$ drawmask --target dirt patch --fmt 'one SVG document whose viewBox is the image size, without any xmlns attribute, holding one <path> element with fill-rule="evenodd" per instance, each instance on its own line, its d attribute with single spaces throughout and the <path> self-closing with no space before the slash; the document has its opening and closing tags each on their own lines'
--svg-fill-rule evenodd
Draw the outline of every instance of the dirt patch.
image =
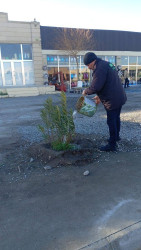
<svg viewBox="0 0 141 250">
<path fill-rule="evenodd" d="M 37 144 L 37 143 L 29 147 L 27 151 L 26 150 L 27 155 L 32 158 L 39 162 L 42 162 L 42 164 L 47 164 L 52 167 L 62 166 L 73 165 L 78 165 L 78 166 L 91 163 L 99 157 L 99 153 L 97 152 L 95 144 L 92 140 L 85 138 L 80 138 L 80 136 L 77 136 L 72 145 L 73 145 L 74 149 L 69 150 L 65 151 L 56 151 L 52 149 L 46 144 L 42 142 L 42 143 Z"/>
<path fill-rule="evenodd" d="M 28 175 L 35 171 L 41 172 L 44 171 L 44 166 L 48 166 L 52 168 L 61 167 L 61 166 L 65 167 L 73 165 L 74 166 L 83 166 L 91 164 L 99 158 L 101 154 L 97 149 L 96 141 L 85 136 L 77 134 L 72 144 L 74 148 L 70 150 L 64 151 L 57 151 L 53 150 L 50 146 L 45 143 L 45 141 L 34 143 L 30 145 L 26 144 L 17 141 L 15 147 L 11 148 L 5 146 L 3 149 L 3 155 L 4 157 L 0 165 L 0 169 L 1 173 L 12 175 L 16 174 L 24 174 Z"/>
<path fill-rule="evenodd" d="M 66 151 L 57 151 L 53 150 L 43 141 L 30 144 L 19 140 L 10 144 L 11 145 L 5 143 L 1 152 L 3 157 L 0 163 L 0 169 L 1 175 L 4 173 L 6 177 L 8 173 L 9 176 L 13 175 L 22 174 L 30 175 L 35 171 L 39 173 L 44 171 L 44 167 L 48 166 L 52 168 L 60 167 L 75 166 L 87 166 L 92 163 L 98 161 L 101 156 L 105 154 L 107 158 L 107 156 L 115 153 L 102 153 L 98 150 L 99 146 L 106 143 L 106 138 L 101 138 L 97 135 L 88 135 L 76 134 L 75 138 L 73 142 L 73 146 L 75 146 L 75 149 Z M 116 153 L 123 152 L 140 152 L 140 148 L 136 144 L 123 140 L 118 143 L 118 152 Z"/>
</svg>

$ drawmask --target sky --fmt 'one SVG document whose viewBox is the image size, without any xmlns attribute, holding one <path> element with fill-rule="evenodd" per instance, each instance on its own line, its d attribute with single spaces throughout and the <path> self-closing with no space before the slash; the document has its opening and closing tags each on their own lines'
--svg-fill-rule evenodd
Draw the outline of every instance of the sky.
<svg viewBox="0 0 141 250">
<path fill-rule="evenodd" d="M 133 1 L 125 0 L 23 0 L 25 1 L 17 0 L 2 0 L 0 6 L 0 12 L 4 12 L 8 13 L 8 19 L 11 21 L 33 21 L 34 17 L 42 26 L 46 26 L 78 28 L 94 29 L 115 30 L 119 30 L 141 32 L 141 0 L 131 0 Z"/>
</svg>

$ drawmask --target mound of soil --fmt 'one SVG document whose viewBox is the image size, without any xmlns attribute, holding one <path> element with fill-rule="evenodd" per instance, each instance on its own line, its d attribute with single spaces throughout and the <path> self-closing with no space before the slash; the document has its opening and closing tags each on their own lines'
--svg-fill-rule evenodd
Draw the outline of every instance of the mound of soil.
<svg viewBox="0 0 141 250">
<path fill-rule="evenodd" d="M 98 158 L 100 154 L 97 151 L 95 143 L 92 140 L 84 138 L 76 138 L 73 143 L 73 145 L 75 149 L 64 151 L 56 151 L 52 149 L 51 148 L 51 147 L 43 142 L 34 144 L 28 148 L 27 153 L 28 155 L 39 162 L 41 162 L 52 167 L 72 165 L 76 165 L 78 166 L 87 164 L 91 163 Z"/>
</svg>

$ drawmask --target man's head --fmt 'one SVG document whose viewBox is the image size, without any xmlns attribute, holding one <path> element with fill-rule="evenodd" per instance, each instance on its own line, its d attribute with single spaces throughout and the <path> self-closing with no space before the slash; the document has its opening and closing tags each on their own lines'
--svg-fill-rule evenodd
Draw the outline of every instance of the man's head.
<svg viewBox="0 0 141 250">
<path fill-rule="evenodd" d="M 94 69 L 95 62 L 97 58 L 97 57 L 93 52 L 89 52 L 85 54 L 84 59 L 84 64 L 88 66 L 89 69 Z"/>
</svg>

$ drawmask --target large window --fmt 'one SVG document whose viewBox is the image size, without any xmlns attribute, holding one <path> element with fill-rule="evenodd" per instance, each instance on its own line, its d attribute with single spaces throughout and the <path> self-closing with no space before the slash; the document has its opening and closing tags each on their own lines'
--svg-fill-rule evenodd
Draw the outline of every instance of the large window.
<svg viewBox="0 0 141 250">
<path fill-rule="evenodd" d="M 98 56 L 98 58 L 101 58 L 99 59 L 105 60 L 105 56 L 100 56 L 102 55 Z"/>
<path fill-rule="evenodd" d="M 50 84 L 55 84 L 58 80 L 58 67 L 49 67 L 48 70 L 48 78 L 49 84 L 52 83 Z"/>
<path fill-rule="evenodd" d="M 88 68 L 86 67 L 88 66 L 85 66 L 81 67 L 80 81 L 81 79 L 83 82 L 83 87 L 85 87 L 89 86 L 90 78 L 90 72 Z"/>
<path fill-rule="evenodd" d="M 1 58 L 4 60 L 21 60 L 21 48 L 20 44 L 0 44 L 1 50 Z"/>
<path fill-rule="evenodd" d="M 130 66 L 129 69 L 129 78 L 131 83 L 133 83 L 133 81 L 136 81 L 136 67 L 134 66 Z"/>
<path fill-rule="evenodd" d="M 1 55 L 1 59 L 4 60 L 22 60 L 22 54 L 23 56 L 23 60 L 32 60 L 32 45 L 30 44 L 21 44 L 23 45 L 19 44 L 0 44 Z"/>
<path fill-rule="evenodd" d="M 58 65 L 58 56 L 50 55 L 48 55 L 47 58 L 47 64 L 50 65 Z"/>
<path fill-rule="evenodd" d="M 70 79 L 69 71 L 69 67 L 59 67 L 59 71 L 63 73 L 63 80 L 65 81 L 69 81 Z"/>
<path fill-rule="evenodd" d="M 76 59 L 74 56 L 64 55 L 54 56 L 56 55 L 47 55 L 48 72 L 49 80 L 53 77 L 54 73 L 61 71 L 62 72 L 64 77 L 64 81 L 69 81 L 73 83 L 76 83 L 77 79 L 82 80 L 82 82 L 87 84 L 88 85 L 91 79 L 91 71 L 88 70 L 88 66 L 87 68 L 83 63 L 84 55 L 80 56 L 77 56 L 78 60 L 79 70 L 78 72 L 77 66 Z M 126 68 L 128 69 L 130 82 L 135 83 L 140 80 L 141 83 L 141 56 L 128 56 L 124 55 L 126 56 L 121 56 L 121 61 L 119 62 L 122 67 L 122 71 L 123 75 Z M 116 63 L 116 56 L 108 55 L 100 55 L 98 57 L 115 65 Z M 53 69 L 56 69 L 56 72 L 52 72 Z M 124 76 L 122 80 L 124 83 Z"/>
<path fill-rule="evenodd" d="M 136 64 L 141 65 L 141 56 L 138 56 L 138 63 Z"/>
<path fill-rule="evenodd" d="M 128 65 L 128 56 L 121 56 L 121 65 Z"/>
<path fill-rule="evenodd" d="M 81 65 L 84 64 L 84 56 L 81 56 Z"/>
<path fill-rule="evenodd" d="M 115 65 L 115 56 L 105 56 L 105 61 L 107 61 Z"/>
<path fill-rule="evenodd" d="M 26 60 L 32 60 L 32 46 L 29 44 L 24 44 L 22 45 L 23 53 L 23 59 Z"/>
<path fill-rule="evenodd" d="M 71 81 L 76 81 L 77 79 L 77 67 L 75 66 L 71 66 L 70 69 L 70 73 Z"/>
<path fill-rule="evenodd" d="M 72 65 L 76 64 L 76 58 L 72 56 L 70 56 L 70 64 Z M 80 63 L 80 56 L 77 56 L 77 61 L 79 65 Z"/>
<path fill-rule="evenodd" d="M 26 84 L 30 85 L 34 84 L 34 74 L 32 56 L 32 45 L 30 44 L 0 44 L 0 86 L 19 86 L 26 85 Z"/>
<path fill-rule="evenodd" d="M 59 65 L 69 65 L 69 56 L 59 56 Z"/>
<path fill-rule="evenodd" d="M 137 63 L 137 57 L 135 56 L 129 56 L 129 64 L 132 65 L 136 65 Z"/>
</svg>

